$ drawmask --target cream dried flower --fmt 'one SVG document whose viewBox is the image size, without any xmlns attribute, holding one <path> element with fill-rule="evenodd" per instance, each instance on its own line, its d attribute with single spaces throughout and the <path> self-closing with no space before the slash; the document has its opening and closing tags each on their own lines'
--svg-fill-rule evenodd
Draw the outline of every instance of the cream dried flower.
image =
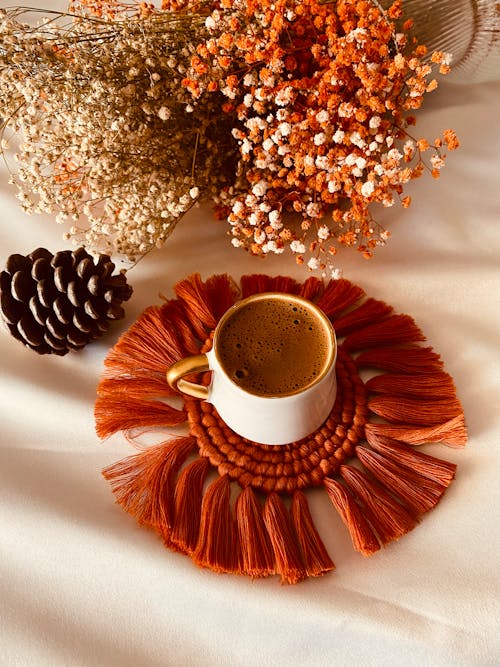
<svg viewBox="0 0 500 667">
<path fill-rule="evenodd" d="M 72 224 L 65 236 L 90 247 L 135 259 L 165 242 L 177 222 L 200 197 L 214 198 L 228 183 L 227 175 L 235 172 L 231 165 L 234 141 L 226 122 L 213 123 L 221 102 L 210 94 L 195 99 L 179 84 L 190 63 L 199 36 L 204 34 L 203 18 L 169 13 L 136 14 L 117 20 L 113 14 L 100 17 L 88 12 L 77 18 L 55 12 L 44 12 L 44 19 L 35 26 L 25 23 L 25 11 L 19 9 L 0 11 L 0 106 L 4 120 L 2 134 L 7 140 L 9 131 L 19 136 L 19 146 L 11 179 L 18 188 L 18 197 L 25 212 L 57 213 L 57 222 Z"/>
</svg>

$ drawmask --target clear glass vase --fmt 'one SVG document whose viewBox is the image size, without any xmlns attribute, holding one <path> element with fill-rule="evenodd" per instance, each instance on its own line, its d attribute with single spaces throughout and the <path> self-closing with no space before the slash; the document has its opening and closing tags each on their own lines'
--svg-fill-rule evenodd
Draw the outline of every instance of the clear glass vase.
<svg viewBox="0 0 500 667">
<path fill-rule="evenodd" d="M 419 41 L 427 46 L 430 51 L 438 50 L 453 53 L 452 72 L 446 77 L 447 81 L 458 83 L 469 83 L 485 81 L 500 80 L 500 3 L 495 0 L 403 0 L 404 18 L 412 18 L 414 22 L 413 32 Z M 392 0 L 384 0 L 381 4 L 390 6 Z"/>
</svg>

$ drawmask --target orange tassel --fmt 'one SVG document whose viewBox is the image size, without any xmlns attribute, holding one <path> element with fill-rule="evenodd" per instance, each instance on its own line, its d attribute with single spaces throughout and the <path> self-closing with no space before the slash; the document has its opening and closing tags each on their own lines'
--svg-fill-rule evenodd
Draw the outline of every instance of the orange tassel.
<svg viewBox="0 0 500 667">
<path fill-rule="evenodd" d="M 146 449 L 115 463 L 104 469 L 102 473 L 105 479 L 109 481 L 117 503 L 140 523 L 153 527 L 167 540 L 172 526 L 174 485 L 177 472 L 195 446 L 196 441 L 191 436 L 172 440 Z"/>
<path fill-rule="evenodd" d="M 378 484 L 361 471 L 351 466 L 344 465 L 339 468 L 342 477 L 350 489 L 363 504 L 367 517 L 383 544 L 399 538 L 414 528 L 417 521 Z"/>
<path fill-rule="evenodd" d="M 359 460 L 383 485 L 397 496 L 406 505 L 418 515 L 426 512 L 436 506 L 447 487 L 414 471 L 400 466 L 381 454 L 358 446 L 355 450 Z"/>
<path fill-rule="evenodd" d="M 372 298 L 368 298 L 361 305 L 338 318 L 334 320 L 334 324 L 335 330 L 338 336 L 344 336 L 359 328 L 365 327 L 369 324 L 379 321 L 392 313 L 392 307 L 381 301 Z"/>
<path fill-rule="evenodd" d="M 184 411 L 179 410 L 159 401 L 141 401 L 137 399 L 113 395 L 107 396 L 99 395 L 96 400 L 94 408 L 96 431 L 100 438 L 105 438 L 119 431 L 136 428 L 162 426 L 171 426 L 179 424 L 186 420 L 186 415 Z"/>
<path fill-rule="evenodd" d="M 204 483 L 209 466 L 209 460 L 203 457 L 195 460 L 181 471 L 176 484 L 174 496 L 174 518 L 170 541 L 172 546 L 184 553 L 191 554 L 195 548 L 198 540 L 201 516 L 201 508 Z"/>
<path fill-rule="evenodd" d="M 271 277 L 263 274 L 249 274 L 241 277 L 241 281 L 242 297 L 245 298 L 254 294 L 264 292 L 268 292 L 272 291 L 271 282 L 272 281 Z"/>
<path fill-rule="evenodd" d="M 237 572 L 238 564 L 237 542 L 235 534 L 234 521 L 230 506 L 230 483 L 228 474 L 218 478 L 208 487 L 202 502 L 200 527 L 197 545 L 192 555 L 193 560 L 198 566 L 209 568 L 217 572 Z"/>
<path fill-rule="evenodd" d="M 276 562 L 276 571 L 281 577 L 281 583 L 295 584 L 307 576 L 301 557 L 300 550 L 293 533 L 289 515 L 287 509 L 278 494 L 273 492 L 267 498 L 264 507 L 263 518 L 274 551 Z"/>
<path fill-rule="evenodd" d="M 358 286 L 345 279 L 331 280 L 326 287 L 323 293 L 317 302 L 318 307 L 322 309 L 325 314 L 332 319 L 344 310 L 348 308 L 364 296 L 364 291 Z"/>
<path fill-rule="evenodd" d="M 450 375 L 444 372 L 429 374 L 384 374 L 373 377 L 366 382 L 365 386 L 370 392 L 394 394 L 419 398 L 427 398 L 454 399 L 456 394 L 454 384 Z"/>
<path fill-rule="evenodd" d="M 279 275 L 271 279 L 271 291 L 276 292 L 281 292 L 291 294 L 298 294 L 301 286 L 298 282 L 291 278 L 287 276 L 283 276 Z"/>
<path fill-rule="evenodd" d="M 311 301 L 315 301 L 324 290 L 323 281 L 315 277 L 311 276 L 302 284 L 299 294 L 302 297 Z"/>
<path fill-rule="evenodd" d="M 163 304 L 160 311 L 161 326 L 160 331 L 164 332 L 168 332 L 170 336 L 173 332 L 178 342 L 178 348 L 183 350 L 185 354 L 198 354 L 200 347 L 199 340 L 186 317 L 182 303 L 176 300 L 170 300 Z M 179 358 L 184 355 L 180 355 Z"/>
<path fill-rule="evenodd" d="M 208 296 L 205 284 L 202 280 L 200 274 L 196 273 L 177 283 L 174 288 L 176 294 L 184 308 L 185 314 L 199 339 L 203 341 L 207 337 L 207 332 L 214 329 L 217 323 L 213 313 L 210 309 L 208 303 Z"/>
<path fill-rule="evenodd" d="M 227 309 L 231 307 L 239 296 L 240 292 L 238 287 L 234 280 L 226 274 L 214 275 L 208 278 L 206 282 L 206 289 L 208 301 L 211 310 L 216 320 L 220 319 Z"/>
<path fill-rule="evenodd" d="M 414 449 L 409 446 L 391 438 L 378 435 L 377 439 L 372 439 L 371 446 L 376 451 L 390 459 L 395 463 L 414 471 L 447 487 L 453 480 L 455 476 L 457 465 L 434 457 Z"/>
<path fill-rule="evenodd" d="M 389 346 L 397 345 L 405 343 L 416 342 L 425 340 L 424 336 L 411 317 L 407 315 L 395 314 L 380 322 L 367 326 L 348 335 L 342 344 L 343 349 L 350 352 L 368 347 L 384 345 Z"/>
<path fill-rule="evenodd" d="M 363 514 L 360 508 L 356 503 L 354 497 L 350 491 L 340 483 L 330 478 L 324 478 L 324 485 L 331 501 L 349 531 L 354 548 L 365 556 L 369 556 L 380 549 L 380 545 L 375 534 Z"/>
<path fill-rule="evenodd" d="M 329 556 L 313 522 L 305 495 L 300 491 L 296 491 L 293 496 L 292 501 L 292 517 L 296 533 L 301 550 L 306 570 L 308 576 L 320 576 L 327 572 L 335 569 L 335 565 Z"/>
<path fill-rule="evenodd" d="M 138 374 L 133 377 L 121 376 L 117 376 L 110 378 L 103 378 L 100 382 L 97 388 L 97 392 L 104 400 L 108 397 L 119 397 L 123 399 L 129 399 L 134 401 L 175 395 L 176 392 L 169 387 L 164 374 L 161 376 L 154 375 L 150 374 Z"/>
<path fill-rule="evenodd" d="M 369 443 L 374 447 L 373 442 L 380 436 L 387 436 L 399 441 L 402 441 L 410 445 L 420 445 L 426 443 L 440 443 L 455 447 L 464 447 L 467 441 L 467 434 L 463 413 L 443 423 L 434 426 L 418 428 L 413 425 L 399 425 L 372 423 L 365 424 L 365 435 Z"/>
<path fill-rule="evenodd" d="M 244 572 L 252 577 L 263 577 L 275 573 L 275 564 L 274 555 L 264 523 L 261 506 L 252 488 L 247 486 L 239 495 L 235 504 L 235 513 L 242 554 L 242 567 Z"/>
<path fill-rule="evenodd" d="M 272 277 L 261 274 L 252 274 L 241 277 L 242 298 L 245 298 L 254 294 L 265 292 L 280 292 L 292 294 L 300 294 L 301 286 L 297 281 L 287 276 L 280 276 Z"/>
<path fill-rule="evenodd" d="M 453 418 L 461 414 L 462 410 L 460 403 L 456 398 L 450 397 L 446 399 L 435 399 L 427 400 L 410 398 L 399 396 L 393 396 L 381 395 L 373 398 L 368 401 L 368 406 L 370 410 L 379 416 L 384 418 L 391 422 L 397 422 L 410 423 L 416 425 L 436 425 Z"/>
<path fill-rule="evenodd" d="M 105 367 L 128 374 L 138 371 L 148 371 L 163 373 L 170 364 L 184 356 L 185 352 L 178 338 L 173 330 L 164 328 L 161 307 L 153 306 L 146 309 L 131 327 L 119 340 L 106 357 Z"/>
<path fill-rule="evenodd" d="M 439 355 L 429 347 L 425 347 L 413 345 L 408 346 L 396 348 L 390 347 L 379 347 L 361 352 L 356 359 L 356 363 L 359 368 L 364 367 L 368 368 L 372 367 L 383 370 L 399 373 L 431 373 L 443 369 L 443 363 Z"/>
</svg>

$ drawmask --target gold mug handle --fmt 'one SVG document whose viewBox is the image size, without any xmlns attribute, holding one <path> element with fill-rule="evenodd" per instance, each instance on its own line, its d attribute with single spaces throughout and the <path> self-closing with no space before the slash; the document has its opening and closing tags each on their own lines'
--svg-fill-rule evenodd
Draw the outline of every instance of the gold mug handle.
<svg viewBox="0 0 500 667">
<path fill-rule="evenodd" d="M 204 354 L 197 354 L 182 359 L 176 362 L 167 369 L 166 374 L 166 378 L 169 385 L 175 389 L 190 396 L 207 400 L 209 394 L 208 387 L 182 379 L 184 376 L 196 372 L 201 372 L 209 370 L 208 357 Z"/>
</svg>

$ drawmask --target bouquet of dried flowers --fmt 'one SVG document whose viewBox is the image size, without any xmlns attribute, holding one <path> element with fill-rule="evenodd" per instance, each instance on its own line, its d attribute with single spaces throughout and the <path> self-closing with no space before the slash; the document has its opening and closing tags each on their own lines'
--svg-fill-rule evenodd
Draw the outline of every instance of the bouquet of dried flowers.
<svg viewBox="0 0 500 667">
<path fill-rule="evenodd" d="M 204 17 L 197 15 L 186 16 L 170 12 L 154 13 L 102 12 L 95 9 L 79 6 L 80 11 L 73 15 L 44 11 L 44 19 L 36 26 L 21 22 L 26 10 L 1 10 L 0 31 L 0 106 L 4 120 L 2 131 L 4 149 L 7 141 L 6 130 L 10 128 L 23 139 L 15 156 L 19 166 L 10 178 L 18 189 L 18 195 L 25 212 L 57 213 L 58 222 L 71 222 L 67 237 L 87 246 L 135 259 L 165 242 L 175 224 L 202 194 L 215 197 L 228 183 L 236 164 L 236 152 L 229 119 L 220 116 L 221 96 L 201 95 L 196 101 L 181 82 L 195 51 L 195 36 L 204 34 Z"/>
<path fill-rule="evenodd" d="M 84 0 L 70 4 L 70 16 L 50 14 L 35 28 L 19 22 L 23 10 L 3 10 L 0 25 L 0 100 L 5 122 L 24 138 L 17 156 L 19 168 L 12 177 L 25 210 L 59 211 L 58 220 L 73 220 L 68 236 L 93 247 L 104 243 L 105 249 L 135 257 L 163 244 L 179 218 L 200 198 L 213 200 L 218 217 L 228 218 L 233 245 L 259 255 L 289 251 L 310 269 L 326 269 L 340 246 L 356 247 L 367 258 L 390 234 L 373 218 L 373 206 L 410 205 L 403 186 L 427 170 L 436 178 L 445 162 L 446 152 L 459 146 L 451 128 L 431 142 L 414 133 L 415 115 L 426 93 L 437 87 L 432 70 L 449 71 L 450 54 L 430 53 L 411 37 L 412 20 L 402 16 L 401 0 L 384 7 L 376 0 L 164 0 L 159 8 L 150 3 Z"/>
</svg>

